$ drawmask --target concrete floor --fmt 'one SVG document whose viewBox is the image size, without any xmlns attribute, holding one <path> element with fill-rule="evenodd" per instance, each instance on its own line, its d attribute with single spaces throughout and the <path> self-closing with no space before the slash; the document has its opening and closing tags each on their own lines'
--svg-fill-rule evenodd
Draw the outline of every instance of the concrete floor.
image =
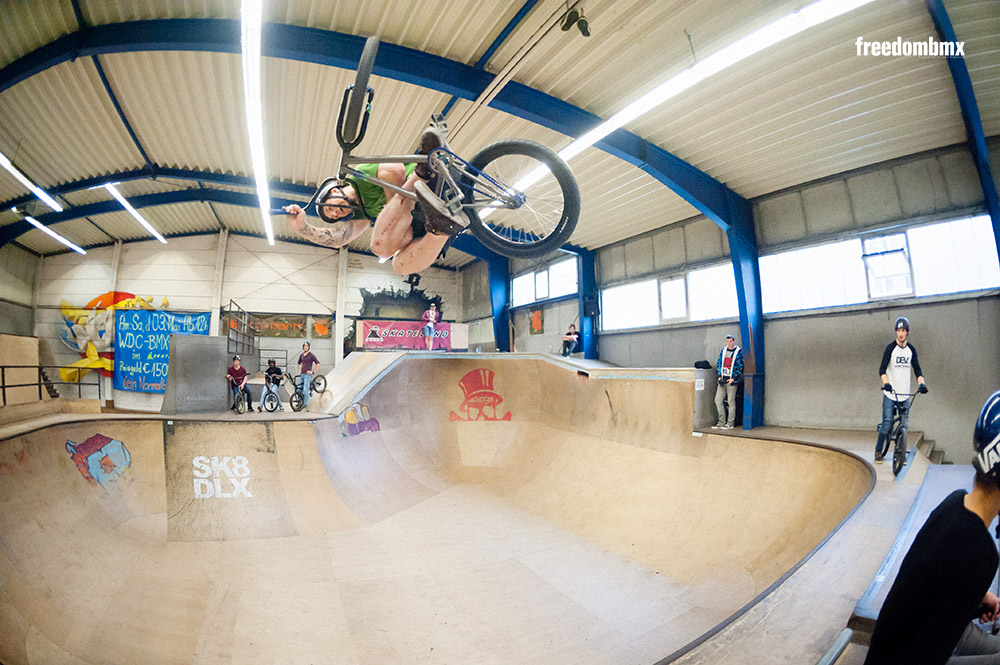
<svg viewBox="0 0 1000 665">
<path fill-rule="evenodd" d="M 345 437 L 338 422 L 234 422 L 90 420 L 48 427 L 0 441 L 0 661 L 6 663 L 384 663 L 653 663 L 672 656 L 691 663 L 814 662 L 843 626 L 896 535 L 919 483 L 919 461 L 899 483 L 880 465 L 870 500 L 873 468 L 861 459 L 872 445 L 866 434 L 767 429 L 723 435 L 693 431 L 694 380 L 692 371 L 661 372 L 649 380 L 608 370 L 595 379 L 541 359 L 415 358 L 397 363 L 381 374 L 344 382 L 330 400 L 358 394 L 379 429 Z M 131 460 L 114 480 L 89 483 L 66 450 L 66 440 L 80 443 L 96 433 L 125 443 Z M 702 636 L 728 624 L 699 647 Z"/>
</svg>

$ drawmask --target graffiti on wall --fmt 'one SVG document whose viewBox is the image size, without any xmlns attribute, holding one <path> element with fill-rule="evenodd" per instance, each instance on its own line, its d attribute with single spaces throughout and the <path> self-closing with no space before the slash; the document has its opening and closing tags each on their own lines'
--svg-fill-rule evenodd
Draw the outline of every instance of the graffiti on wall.
<svg viewBox="0 0 1000 665">
<path fill-rule="evenodd" d="M 115 335 L 115 311 L 123 309 L 154 309 L 151 295 L 143 298 L 121 291 L 109 291 L 95 298 L 80 308 L 64 300 L 59 304 L 65 326 L 59 332 L 60 341 L 72 351 L 80 355 L 81 360 L 59 370 L 62 381 L 76 381 L 91 371 L 95 371 L 104 376 L 112 376 L 114 365 Z M 162 298 L 162 308 L 169 306 L 167 298 Z"/>
<path fill-rule="evenodd" d="M 67 440 L 66 448 L 81 474 L 88 483 L 92 485 L 99 484 L 103 486 L 121 476 L 125 469 L 131 467 L 131 456 L 128 450 L 122 442 L 100 434 L 95 434 L 80 444 Z"/>
<path fill-rule="evenodd" d="M 355 436 L 364 432 L 375 432 L 380 431 L 380 423 L 376 418 L 372 417 L 368 406 L 360 403 L 354 403 L 338 418 L 343 436 Z"/>
<path fill-rule="evenodd" d="M 463 392 L 465 398 L 458 408 L 462 415 L 451 410 L 449 417 L 449 421 L 511 421 L 511 412 L 507 411 L 503 416 L 499 416 L 498 406 L 503 402 L 503 398 L 494 391 L 493 384 L 495 374 L 491 370 L 483 368 L 470 371 L 459 381 L 459 386 Z"/>
</svg>

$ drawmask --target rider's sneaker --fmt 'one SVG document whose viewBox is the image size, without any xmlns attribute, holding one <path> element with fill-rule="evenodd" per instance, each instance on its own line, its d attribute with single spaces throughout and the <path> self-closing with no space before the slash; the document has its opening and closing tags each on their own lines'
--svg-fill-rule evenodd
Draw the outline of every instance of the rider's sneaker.
<svg viewBox="0 0 1000 665">
<path fill-rule="evenodd" d="M 725 424 L 723 423 L 717 423 L 710 428 L 715 429 L 723 429 L 725 428 Z"/>
<path fill-rule="evenodd" d="M 734 429 L 734 425 L 730 425 L 726 424 L 722 429 L 724 429 L 729 430 Z"/>
<path fill-rule="evenodd" d="M 443 200 L 432 192 L 425 182 L 419 180 L 414 183 L 414 190 L 423 211 L 425 220 L 425 227 L 428 233 L 451 236 L 459 233 L 467 227 L 468 219 L 463 216 L 452 214 L 447 208 Z"/>
<path fill-rule="evenodd" d="M 278 407 L 279 411 L 284 412 L 285 410 L 283 406 L 280 406 Z"/>
<path fill-rule="evenodd" d="M 423 155 L 427 155 L 432 151 L 437 148 L 446 146 L 443 132 L 435 127 L 428 127 L 423 134 L 418 148 L 416 154 Z M 421 163 L 416 165 L 415 172 L 418 177 L 424 180 L 429 180 L 433 177 L 434 173 L 427 163 Z"/>
<path fill-rule="evenodd" d="M 262 407 L 260 406 L 258 406 L 257 409 L 258 412 L 262 412 Z"/>
<path fill-rule="evenodd" d="M 884 457 L 881 453 L 876 453 L 874 458 L 875 464 L 879 464 L 883 463 Z"/>
</svg>

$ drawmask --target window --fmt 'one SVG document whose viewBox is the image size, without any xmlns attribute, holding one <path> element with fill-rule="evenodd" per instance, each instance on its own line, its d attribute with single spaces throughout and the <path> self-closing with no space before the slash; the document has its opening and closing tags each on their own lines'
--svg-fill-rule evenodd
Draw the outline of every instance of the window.
<svg viewBox="0 0 1000 665">
<path fill-rule="evenodd" d="M 652 279 L 609 288 L 601 291 L 601 317 L 603 330 L 614 330 L 653 326 L 659 324 L 658 283 L 656 279 Z"/>
<path fill-rule="evenodd" d="M 989 215 L 912 228 L 907 233 L 912 258 L 915 296 L 923 296 L 1000 287 L 1000 264 L 998 260 L 995 239 Z"/>
<path fill-rule="evenodd" d="M 549 293 L 548 284 L 548 271 L 546 270 L 535 273 L 535 299 L 539 300 L 547 298 Z"/>
<path fill-rule="evenodd" d="M 535 300 L 534 295 L 534 273 L 529 273 L 517 277 L 512 280 L 512 293 L 511 300 L 514 307 L 531 303 Z"/>
<path fill-rule="evenodd" d="M 511 283 L 511 303 L 514 308 L 541 300 L 574 294 L 578 291 L 577 274 L 577 258 L 573 257 L 551 265 L 544 269 L 515 277 Z"/>
<path fill-rule="evenodd" d="M 905 232 L 891 235 L 864 239 L 863 244 L 863 259 L 866 267 L 870 300 L 912 295 L 913 289 L 909 258 Z"/>
<path fill-rule="evenodd" d="M 763 307 L 764 313 L 839 306 L 866 302 L 868 298 L 865 280 L 865 265 L 862 258 L 862 245 L 859 239 L 844 241 L 769 255 L 760 258 L 761 282 Z"/>
<path fill-rule="evenodd" d="M 689 318 L 693 321 L 738 317 L 738 305 L 733 267 L 731 263 L 720 265 L 688 272 L 688 288 Z"/>
<path fill-rule="evenodd" d="M 681 277 L 672 279 L 664 280 L 660 282 L 660 315 L 661 321 L 669 321 L 687 318 L 687 307 L 685 285 L 685 279 Z"/>
<path fill-rule="evenodd" d="M 577 293 L 578 287 L 577 258 L 571 258 L 551 265 L 548 270 L 549 278 L 549 297 L 556 297 Z"/>
</svg>

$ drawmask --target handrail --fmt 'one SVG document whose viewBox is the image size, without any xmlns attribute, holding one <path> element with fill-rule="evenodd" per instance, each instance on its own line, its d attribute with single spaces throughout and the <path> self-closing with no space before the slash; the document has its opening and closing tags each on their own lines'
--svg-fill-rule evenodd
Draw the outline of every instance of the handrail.
<svg viewBox="0 0 1000 665">
<path fill-rule="evenodd" d="M 102 390 L 100 378 L 100 374 L 94 371 L 95 382 L 81 381 L 82 375 L 86 368 L 58 365 L 33 364 L 35 365 L 0 365 L 0 405 L 7 406 L 7 389 L 38 387 L 38 402 L 43 399 L 42 390 L 47 382 L 52 385 L 64 385 L 77 386 L 78 399 L 82 399 L 82 392 L 84 387 L 97 387 L 97 400 L 102 400 Z M 23 370 L 26 369 L 37 370 L 36 381 L 27 383 L 19 383 L 13 384 L 7 382 L 7 370 Z M 47 380 L 43 373 L 45 369 L 54 369 L 58 370 L 69 369 L 76 371 L 76 381 L 63 381 Z"/>
<path fill-rule="evenodd" d="M 850 628 L 844 628 L 826 653 L 818 660 L 816 665 L 833 665 L 844 651 L 850 642 L 853 632 Z"/>
</svg>

